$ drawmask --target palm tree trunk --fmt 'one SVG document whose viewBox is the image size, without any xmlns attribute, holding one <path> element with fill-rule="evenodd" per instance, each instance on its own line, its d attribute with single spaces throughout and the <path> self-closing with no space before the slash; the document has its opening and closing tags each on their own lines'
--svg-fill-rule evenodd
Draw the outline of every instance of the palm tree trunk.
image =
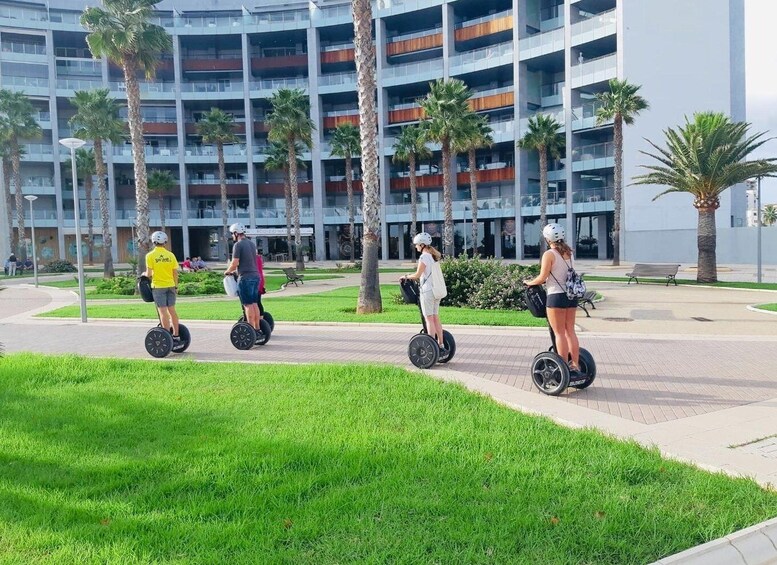
<svg viewBox="0 0 777 565">
<path fill-rule="evenodd" d="M 221 207 L 222 230 L 220 235 L 221 245 L 226 259 L 229 260 L 228 251 L 228 215 L 227 211 L 228 205 L 224 153 L 224 148 L 222 143 L 216 143 L 220 185 Z"/>
<path fill-rule="evenodd" d="M 472 238 L 473 258 L 478 254 L 477 248 L 478 250 L 478 226 L 477 215 L 478 211 L 477 202 L 477 181 L 476 158 L 476 153 L 474 149 L 470 149 L 468 152 L 469 169 L 471 202 Z"/>
<path fill-rule="evenodd" d="M 87 228 L 88 260 L 90 266 L 94 264 L 93 256 L 94 246 L 93 204 L 92 197 L 93 182 L 92 174 L 86 173 L 84 179 L 85 196 L 86 204 Z"/>
<path fill-rule="evenodd" d="M 411 197 L 411 218 L 410 233 L 412 254 L 412 258 L 416 260 L 416 249 L 412 242 L 417 232 L 417 191 L 416 168 L 416 157 L 414 153 L 410 153 L 409 158 L 410 195 Z"/>
<path fill-rule="evenodd" d="M 540 186 L 540 232 L 547 224 L 548 185 L 548 161 L 547 150 L 543 145 L 539 150 Z M 545 239 L 540 234 L 539 247 L 540 255 L 546 250 L 546 244 Z"/>
<path fill-rule="evenodd" d="M 295 139 L 290 139 L 288 143 L 289 175 L 291 197 L 292 201 L 292 208 L 294 227 L 294 236 L 296 267 L 297 270 L 304 270 L 304 263 L 301 251 L 300 216 L 297 176 L 297 157 L 295 147 Z"/>
<path fill-rule="evenodd" d="M 123 68 L 126 86 L 128 109 L 128 119 L 133 155 L 136 199 L 137 221 L 136 233 L 140 260 L 144 260 L 146 253 L 150 250 L 149 217 L 149 199 L 144 148 L 143 125 L 140 109 L 140 97 L 139 86 L 136 75 L 138 66 L 137 62 L 131 58 L 126 58 L 123 62 Z"/>
<path fill-rule="evenodd" d="M 352 158 L 349 154 L 345 159 L 346 165 L 346 172 L 345 174 L 346 180 L 348 207 L 349 233 L 350 245 L 351 249 L 350 254 L 350 260 L 354 261 L 355 257 L 354 240 L 354 232 L 355 228 L 354 223 L 354 205 L 352 163 Z"/>
<path fill-rule="evenodd" d="M 451 159 L 450 140 L 444 139 L 442 145 L 443 190 L 444 204 L 444 219 L 443 244 L 444 254 L 449 257 L 454 257 L 454 237 L 452 207 L 452 197 L 450 173 L 450 163 Z"/>
<path fill-rule="evenodd" d="M 4 187 L 6 206 L 6 210 L 8 225 L 9 235 L 8 244 L 12 251 L 14 248 L 14 238 L 13 215 L 13 208 L 11 190 L 12 166 L 10 160 L 4 160 L 3 163 Z"/>
<path fill-rule="evenodd" d="M 112 238 L 110 228 L 111 224 L 110 219 L 110 211 L 107 192 L 106 179 L 107 172 L 103 156 L 103 151 L 102 140 L 94 139 L 95 170 L 97 177 L 102 227 L 103 249 L 104 278 L 113 278 L 115 275 L 113 264 L 112 251 Z"/>
<path fill-rule="evenodd" d="M 292 204 L 289 171 L 289 167 L 285 166 L 283 170 L 284 178 L 285 213 L 286 217 L 287 241 L 287 248 L 290 260 L 293 256 L 292 215 Z"/>
<path fill-rule="evenodd" d="M 612 264 L 615 266 L 620 266 L 620 238 L 621 222 L 622 200 L 622 179 L 623 157 L 623 119 L 621 115 L 616 115 L 614 121 L 614 210 L 612 238 L 613 248 L 613 260 Z M 714 223 L 714 214 L 713 216 L 713 225 Z"/>
<path fill-rule="evenodd" d="M 697 239 L 698 251 L 697 274 L 697 282 L 706 283 L 717 282 L 716 247 L 716 227 L 715 212 L 717 207 L 698 208 L 698 223 Z"/>
<path fill-rule="evenodd" d="M 17 244 L 16 246 L 17 252 L 22 259 L 26 259 L 26 246 L 24 246 L 24 242 L 26 234 L 25 228 L 24 205 L 20 169 L 20 164 L 21 160 L 20 149 L 17 140 L 13 139 L 11 142 L 11 153 L 13 173 L 13 178 L 15 190 L 15 201 L 17 217 Z"/>
<path fill-rule="evenodd" d="M 382 304 L 378 273 L 378 258 L 380 235 L 380 210 L 377 143 L 377 116 L 376 109 L 375 52 L 372 40 L 372 13 L 370 0 L 352 0 L 352 7 L 354 23 L 354 40 L 360 126 L 363 197 L 363 246 L 361 280 L 356 313 L 373 313 L 382 311 Z"/>
</svg>

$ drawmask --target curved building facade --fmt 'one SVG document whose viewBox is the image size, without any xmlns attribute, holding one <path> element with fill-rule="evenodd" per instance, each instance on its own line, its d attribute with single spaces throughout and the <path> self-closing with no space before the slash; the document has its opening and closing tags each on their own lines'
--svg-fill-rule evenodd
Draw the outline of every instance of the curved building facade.
<svg viewBox="0 0 777 565">
<path fill-rule="evenodd" d="M 637 172 L 644 138 L 661 140 L 661 130 L 697 110 L 719 110 L 744 120 L 743 0 L 650 0 L 452 0 L 381 1 L 374 7 L 377 62 L 382 231 L 381 252 L 383 259 L 409 258 L 409 181 L 406 165 L 392 163 L 393 143 L 402 126 L 421 119 L 419 101 L 435 78 L 462 78 L 473 91 L 472 109 L 489 117 L 495 144 L 477 152 L 479 250 L 485 255 L 517 259 L 537 256 L 539 235 L 539 175 L 537 155 L 515 149 L 531 115 L 551 113 L 565 126 L 566 154 L 551 165 L 548 215 L 566 225 L 581 257 L 611 257 L 613 155 L 612 124 L 596 124 L 596 93 L 606 90 L 608 80 L 619 76 L 641 85 L 651 107 L 626 133 L 625 182 Z M 302 221 L 310 254 L 319 260 L 347 258 L 348 229 L 343 159 L 332 157 L 328 140 L 338 123 L 358 123 L 351 4 L 262 2 L 260 6 L 225 0 L 163 0 L 159 5 L 158 21 L 173 37 L 174 50 L 161 62 L 155 79 L 141 84 L 147 168 L 170 170 L 180 182 L 171 193 L 152 199 L 151 227 L 160 226 L 160 203 L 176 254 L 216 258 L 221 209 L 215 150 L 196 135 L 196 122 L 213 106 L 234 115 L 241 143 L 226 147 L 229 219 L 268 230 L 259 242 L 263 253 L 280 257 L 286 252 L 283 232 L 286 222 L 281 173 L 265 168 L 269 98 L 280 87 L 304 88 L 309 94 L 316 133 L 299 178 Z M 86 1 L 0 2 L 0 86 L 25 92 L 33 100 L 44 136 L 25 145 L 22 192 L 38 196 L 33 213 L 42 258 L 75 257 L 73 191 L 62 164 L 70 158 L 56 140 L 72 135 L 68 121 L 75 111 L 69 101 L 75 91 L 107 86 L 119 101 L 126 97 L 121 69 L 105 61 L 92 59 L 78 20 Z M 655 231 L 693 229 L 696 211 L 680 196 L 650 202 L 659 188 L 626 187 L 622 252 L 635 260 L 645 251 L 654 252 Z M 109 147 L 109 185 L 116 257 L 122 262 L 131 258 L 135 209 L 130 142 Z M 443 215 L 439 147 L 431 158 L 418 164 L 419 228 L 441 236 Z M 465 155 L 455 161 L 454 213 L 457 252 L 472 246 L 469 174 Z M 745 222 L 745 191 L 733 190 L 725 195 L 717 221 L 724 226 Z M 361 197 L 357 158 L 355 164 L 357 211 Z M 80 190 L 81 225 L 86 229 L 84 192 Z M 99 208 L 94 207 L 95 232 L 100 233 Z"/>
</svg>

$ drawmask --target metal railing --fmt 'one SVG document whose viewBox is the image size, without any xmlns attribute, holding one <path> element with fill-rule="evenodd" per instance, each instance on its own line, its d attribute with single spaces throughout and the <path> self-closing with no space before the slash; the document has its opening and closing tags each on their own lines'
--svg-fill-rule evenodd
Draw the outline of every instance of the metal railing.
<svg viewBox="0 0 777 565">
<path fill-rule="evenodd" d="M 49 82 L 48 78 L 40 77 L 16 76 L 10 76 L 4 75 L 1 81 L 3 86 L 40 87 L 49 87 Z"/>
<path fill-rule="evenodd" d="M 146 157 L 155 156 L 178 156 L 178 146 L 157 147 L 145 146 L 144 153 Z M 131 146 L 126 145 L 122 146 L 113 146 L 113 156 L 127 156 L 132 157 L 133 153 Z"/>
<path fill-rule="evenodd" d="M 573 196 L 573 203 L 599 202 L 602 201 L 612 201 L 614 198 L 614 187 L 608 186 L 609 187 L 586 188 L 574 191 Z"/>
<path fill-rule="evenodd" d="M 602 159 L 614 157 L 614 142 L 603 142 L 605 143 L 600 143 L 581 146 L 574 148 L 572 152 L 572 160 L 576 162 L 597 159 Z"/>
<path fill-rule="evenodd" d="M 468 64 L 478 64 L 487 65 L 490 60 L 495 60 L 503 57 L 507 58 L 512 56 L 513 52 L 513 43 L 511 41 L 497 44 L 456 55 L 451 58 L 451 65 L 458 66 Z"/>
<path fill-rule="evenodd" d="M 181 83 L 181 92 L 207 93 L 228 92 L 239 93 L 243 93 L 243 83 L 239 81 L 231 81 L 229 82 L 187 82 Z"/>
<path fill-rule="evenodd" d="M 356 84 L 357 80 L 357 74 L 354 72 L 349 72 L 347 73 L 339 73 L 323 75 L 319 77 L 319 86 L 330 86 L 352 84 Z"/>
<path fill-rule="evenodd" d="M 460 22 L 455 25 L 455 29 L 457 29 L 469 27 L 508 16 L 512 16 L 512 9 L 508 9 L 502 11 L 473 19 Z"/>
<path fill-rule="evenodd" d="M 596 80 L 594 75 L 599 74 L 604 78 L 615 76 L 617 72 L 617 55 L 613 53 L 600 57 L 579 63 L 571 68 L 570 76 L 572 81 L 582 82 L 589 78 Z"/>
<path fill-rule="evenodd" d="M 56 88 L 64 90 L 90 90 L 103 87 L 103 84 L 102 80 L 74 79 L 57 79 Z"/>
<path fill-rule="evenodd" d="M 441 57 L 436 59 L 400 65 L 391 66 L 385 69 L 383 75 L 386 78 L 395 78 L 424 73 L 431 73 L 438 74 L 443 72 L 443 61 Z"/>
<path fill-rule="evenodd" d="M 217 150 L 215 146 L 209 145 L 187 145 L 185 148 L 185 156 L 217 156 Z M 241 144 L 224 145 L 224 155 L 229 156 L 246 155 L 246 146 Z"/>
<path fill-rule="evenodd" d="M 304 89 L 308 87 L 308 79 L 303 77 L 299 78 L 293 78 L 264 79 L 259 81 L 251 81 L 250 86 L 251 90 L 275 90 L 285 88 L 300 88 Z"/>
<path fill-rule="evenodd" d="M 0 49 L 4 53 L 12 53 L 32 55 L 46 55 L 47 52 L 45 44 L 10 41 L 3 41 L 0 45 Z"/>
</svg>

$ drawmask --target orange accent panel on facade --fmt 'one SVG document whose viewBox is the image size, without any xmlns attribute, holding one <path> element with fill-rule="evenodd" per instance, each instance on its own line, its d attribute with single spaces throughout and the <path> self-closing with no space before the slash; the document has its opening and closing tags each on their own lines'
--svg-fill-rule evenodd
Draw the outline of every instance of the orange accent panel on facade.
<svg viewBox="0 0 777 565">
<path fill-rule="evenodd" d="M 386 51 L 389 56 L 437 48 L 442 47 L 443 40 L 442 33 L 436 33 L 430 35 L 398 41 L 387 44 Z"/>
<path fill-rule="evenodd" d="M 302 54 L 298 55 L 254 58 L 251 59 L 251 66 L 253 70 L 277 69 L 280 68 L 302 67 L 307 68 L 308 64 L 308 58 L 307 54 Z"/>
<path fill-rule="evenodd" d="M 513 29 L 513 20 L 512 16 L 504 16 L 504 17 L 455 30 L 455 41 L 464 41 L 480 37 Z"/>
<path fill-rule="evenodd" d="M 190 184 L 187 188 L 188 197 L 203 196 L 220 196 L 220 184 L 216 183 L 214 184 Z M 248 184 L 226 184 L 227 196 L 237 197 L 241 196 L 248 197 Z"/>
<path fill-rule="evenodd" d="M 177 135 L 177 123 L 146 122 L 143 123 L 143 124 L 143 130 L 144 134 L 161 135 Z"/>
<path fill-rule="evenodd" d="M 343 49 L 334 51 L 326 51 L 321 53 L 321 63 L 327 64 L 347 62 L 355 61 L 355 50 L 352 48 Z"/>
<path fill-rule="evenodd" d="M 359 127 L 360 120 L 358 114 L 353 115 L 348 115 L 336 116 L 324 117 L 323 121 L 324 129 L 335 129 L 339 125 L 345 123 L 349 123 Z"/>
<path fill-rule="evenodd" d="M 506 167 L 498 169 L 483 169 L 477 171 L 477 178 L 479 183 L 497 182 L 507 180 L 514 180 L 515 176 L 515 171 L 514 167 Z M 416 184 L 418 189 L 429 188 L 442 188 L 443 182 L 443 174 L 435 174 L 433 175 L 422 175 L 416 177 Z M 391 178 L 391 189 L 398 191 L 409 190 L 410 186 L 410 177 Z M 457 173 L 457 186 L 469 186 L 469 171 Z"/>
<path fill-rule="evenodd" d="M 389 110 L 389 123 L 400 123 L 417 121 L 423 118 L 423 110 L 419 107 L 410 108 L 397 110 Z"/>
<path fill-rule="evenodd" d="M 242 71 L 242 59 L 184 59 L 182 62 L 182 67 L 183 71 Z"/>
<path fill-rule="evenodd" d="M 185 123 L 185 130 L 186 134 L 194 135 L 198 135 L 197 123 Z M 245 123 L 243 122 L 239 122 L 234 124 L 233 132 L 237 134 L 245 134 L 246 130 Z"/>
<path fill-rule="evenodd" d="M 325 186 L 326 193 L 347 193 L 347 184 L 345 180 L 341 181 L 326 181 Z M 363 191 L 362 180 L 354 180 L 352 184 L 354 193 L 360 193 Z"/>
<path fill-rule="evenodd" d="M 512 107 L 514 104 L 514 92 L 504 92 L 506 93 L 494 94 L 485 96 L 478 98 L 473 98 L 469 100 L 470 109 L 474 111 L 478 111 L 508 107 Z"/>
</svg>

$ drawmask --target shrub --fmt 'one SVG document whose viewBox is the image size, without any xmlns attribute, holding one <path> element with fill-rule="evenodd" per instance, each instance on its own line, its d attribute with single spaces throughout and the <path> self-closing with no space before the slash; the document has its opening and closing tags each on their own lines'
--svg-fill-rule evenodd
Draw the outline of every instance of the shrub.
<svg viewBox="0 0 777 565">
<path fill-rule="evenodd" d="M 502 266 L 490 274 L 470 297 L 468 304 L 472 308 L 488 310 L 496 309 L 521 310 L 525 309 L 523 298 L 524 288 L 517 269 L 509 269 Z"/>
<path fill-rule="evenodd" d="M 43 272 L 48 273 L 64 273 L 77 272 L 77 269 L 70 261 L 57 260 L 51 262 L 42 269 Z"/>
<path fill-rule="evenodd" d="M 443 259 L 441 265 L 448 293 L 442 304 L 446 306 L 466 306 L 469 302 L 470 297 L 474 294 L 483 282 L 496 268 L 501 267 L 501 263 L 492 259 L 484 260 L 477 258 L 469 258 L 464 255 L 454 259 Z"/>
<path fill-rule="evenodd" d="M 131 276 L 117 276 L 110 279 L 102 279 L 97 281 L 96 286 L 96 292 L 103 294 L 110 294 L 128 296 L 134 295 L 136 291 L 136 278 Z"/>
<path fill-rule="evenodd" d="M 524 266 L 515 264 L 507 265 L 498 260 L 474 258 L 461 256 L 454 259 L 445 259 L 441 264 L 446 283 L 448 294 L 441 304 L 447 306 L 467 306 L 479 309 L 524 309 L 522 280 L 533 277 L 539 273 L 539 265 Z"/>
</svg>

